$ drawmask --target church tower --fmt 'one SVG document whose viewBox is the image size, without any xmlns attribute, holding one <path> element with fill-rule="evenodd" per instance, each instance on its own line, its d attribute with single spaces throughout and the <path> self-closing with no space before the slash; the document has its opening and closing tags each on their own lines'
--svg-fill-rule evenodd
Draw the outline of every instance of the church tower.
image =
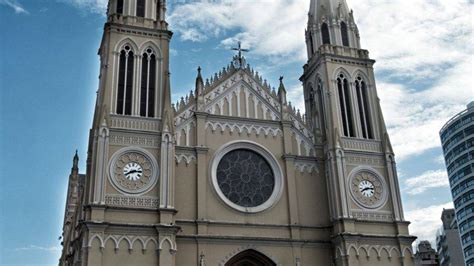
<svg viewBox="0 0 474 266">
<path fill-rule="evenodd" d="M 81 206 L 83 210 L 75 237 L 71 240 L 77 248 L 69 250 L 67 265 L 174 265 L 174 254 L 176 250 L 175 235 L 178 229 L 175 225 L 174 218 L 175 213 L 173 193 L 174 177 L 174 113 L 171 105 L 169 67 L 169 44 L 173 33 L 168 30 L 165 18 L 166 5 L 165 0 L 109 0 L 107 19 L 99 51 L 100 63 L 99 85 L 92 127 L 90 131 L 85 186 Z"/>
<path fill-rule="evenodd" d="M 373 68 L 375 61 L 370 59 L 368 51 L 361 49 L 359 32 L 354 17 L 345 0 L 311 0 L 306 36 L 308 61 L 304 68 L 303 81 L 306 112 L 315 136 L 316 145 L 322 148 L 325 156 L 326 176 L 330 208 L 330 217 L 333 224 L 332 240 L 336 253 L 336 265 L 370 265 L 361 263 L 362 249 L 369 256 L 373 251 L 363 248 L 375 245 L 388 245 L 400 250 L 401 254 L 390 254 L 393 260 L 400 258 L 401 265 L 412 265 L 410 247 L 414 239 L 408 232 L 408 223 L 404 218 L 394 156 L 384 121 L 377 93 Z"/>
</svg>

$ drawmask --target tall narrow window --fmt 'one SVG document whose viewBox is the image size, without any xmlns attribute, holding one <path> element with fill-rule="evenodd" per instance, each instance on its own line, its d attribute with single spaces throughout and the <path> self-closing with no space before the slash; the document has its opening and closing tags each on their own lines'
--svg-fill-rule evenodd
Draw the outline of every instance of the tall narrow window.
<svg viewBox="0 0 474 266">
<path fill-rule="evenodd" d="M 311 57 L 314 53 L 314 49 L 313 36 L 311 32 L 309 34 L 310 52 Z"/>
<path fill-rule="evenodd" d="M 155 113 L 155 109 L 156 73 L 156 57 L 153 50 L 149 47 L 143 55 L 142 62 L 141 87 L 140 108 L 140 116 L 145 117 L 154 117 Z"/>
<path fill-rule="evenodd" d="M 137 0 L 136 15 L 138 17 L 145 17 L 145 0 Z"/>
<path fill-rule="evenodd" d="M 117 92 L 117 100 L 116 113 L 124 115 L 131 115 L 132 105 L 133 81 L 134 55 L 130 47 L 131 46 L 126 45 L 120 54 L 119 71 L 118 85 Z"/>
<path fill-rule="evenodd" d="M 347 26 L 345 22 L 341 22 L 341 28 L 340 26 L 341 32 L 341 34 L 343 46 L 349 46 L 349 44 L 348 31 Z"/>
<path fill-rule="evenodd" d="M 330 38 L 328 25 L 325 23 L 323 23 L 321 27 L 321 31 L 323 44 L 330 44 Z"/>
<path fill-rule="evenodd" d="M 124 0 L 117 0 L 117 6 L 116 13 L 119 14 L 123 14 L 123 8 Z"/>
<path fill-rule="evenodd" d="M 347 80 L 342 73 L 337 79 L 338 92 L 339 96 L 340 105 L 344 136 L 351 137 L 355 137 L 354 128 L 352 118 L 352 113 L 350 97 L 350 93 L 349 84 Z"/>
<path fill-rule="evenodd" d="M 325 117 L 323 93 L 323 82 L 320 78 L 318 81 L 317 100 L 318 98 L 318 110 L 320 122 L 321 130 L 323 135 L 325 135 Z"/>
<path fill-rule="evenodd" d="M 355 82 L 357 97 L 359 108 L 359 114 L 361 119 L 361 123 L 362 131 L 363 138 L 369 139 L 373 139 L 373 135 L 371 122 L 370 118 L 368 96 L 366 85 L 364 81 L 363 81 L 361 77 L 358 77 Z"/>
</svg>

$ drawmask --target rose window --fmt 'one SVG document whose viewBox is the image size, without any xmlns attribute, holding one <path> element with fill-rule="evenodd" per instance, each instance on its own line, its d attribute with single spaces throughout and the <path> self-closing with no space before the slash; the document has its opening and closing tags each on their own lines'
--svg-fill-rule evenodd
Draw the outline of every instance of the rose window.
<svg viewBox="0 0 474 266">
<path fill-rule="evenodd" d="M 229 152 L 222 157 L 217 167 L 217 182 L 220 189 L 226 198 L 235 204 L 242 207 L 256 207 L 265 203 L 273 194 L 275 186 L 275 178 L 273 170 L 267 160 L 257 153 L 246 149 L 237 149 Z"/>
</svg>

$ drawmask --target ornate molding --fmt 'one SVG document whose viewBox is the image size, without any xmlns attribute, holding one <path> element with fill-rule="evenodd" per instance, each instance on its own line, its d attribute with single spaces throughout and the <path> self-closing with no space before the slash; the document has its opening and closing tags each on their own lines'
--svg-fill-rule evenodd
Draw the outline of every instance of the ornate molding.
<svg viewBox="0 0 474 266">
<path fill-rule="evenodd" d="M 373 212 L 361 210 L 351 210 L 352 214 L 352 215 L 355 219 L 367 221 L 379 221 L 392 222 L 394 221 L 393 216 L 391 213 L 381 212 Z"/>
<path fill-rule="evenodd" d="M 282 131 L 279 127 L 265 126 L 253 124 L 240 123 L 234 122 L 235 123 L 230 122 L 208 121 L 205 126 L 206 129 L 210 128 L 214 131 L 220 129 L 223 133 L 227 129 L 232 133 L 236 132 L 240 134 L 245 132 L 250 135 L 253 131 L 257 135 L 264 134 L 265 136 L 272 135 L 274 138 L 278 135 L 282 136 Z"/>
<path fill-rule="evenodd" d="M 147 147 L 151 147 L 155 148 L 159 147 L 160 140 L 156 137 L 150 136 L 144 136 L 132 135 L 115 133 L 111 133 L 110 136 L 109 140 L 110 144 L 127 146 L 130 145 L 140 146 Z"/>
<path fill-rule="evenodd" d="M 111 115 L 110 120 L 111 128 L 116 128 L 132 130 L 149 131 L 155 131 L 153 132 L 159 131 L 160 127 L 160 120 L 156 119 L 142 118 L 138 117 L 126 116 Z"/>
<path fill-rule="evenodd" d="M 341 246 L 336 247 L 336 258 L 341 257 L 347 256 L 351 256 L 351 252 L 355 252 L 355 256 L 360 257 L 362 249 L 368 258 L 371 257 L 369 253 L 373 250 L 377 255 L 378 260 L 383 257 L 392 258 L 397 258 L 404 257 L 408 255 L 409 257 L 413 257 L 413 253 L 410 247 L 404 248 L 402 254 L 399 248 L 395 246 L 387 245 L 374 245 L 366 244 L 360 245 L 356 243 L 347 243 L 344 248 L 346 250 L 344 252 Z"/>
<path fill-rule="evenodd" d="M 194 160 L 195 161 L 197 160 L 196 156 L 193 154 L 186 153 L 182 153 L 180 154 L 176 153 L 175 157 L 177 165 L 178 164 L 182 163 L 180 162 L 185 162 L 187 166 L 188 165 Z"/>
<path fill-rule="evenodd" d="M 123 240 L 127 243 L 128 249 L 131 253 L 134 249 L 134 246 L 137 241 L 141 243 L 142 251 L 145 252 L 148 248 L 149 242 L 153 242 L 157 250 L 159 250 L 158 238 L 147 236 L 142 236 L 120 235 L 112 235 L 94 234 L 89 237 L 86 247 L 91 248 L 92 246 L 92 242 L 97 239 L 99 241 L 101 249 L 104 249 L 107 242 L 111 240 L 114 244 L 115 253 L 120 249 L 120 244 Z"/>
<path fill-rule="evenodd" d="M 376 166 L 385 166 L 385 163 L 383 159 L 381 158 L 360 157 L 356 156 L 346 156 L 345 158 L 347 163 L 349 164 L 356 165 L 360 165 L 362 164 Z"/>
<path fill-rule="evenodd" d="M 314 173 L 312 172 L 319 173 L 318 165 L 317 162 L 295 162 L 295 168 L 300 171 L 300 173 L 306 172 L 309 174 Z"/>
<path fill-rule="evenodd" d="M 349 150 L 355 150 L 360 151 L 371 152 L 382 153 L 382 146 L 380 141 L 372 140 L 358 139 L 350 138 L 346 138 L 342 137 L 341 140 L 343 148 Z"/>
<path fill-rule="evenodd" d="M 105 197 L 105 201 L 106 205 L 117 207 L 141 208 L 150 209 L 158 209 L 159 207 L 159 198 L 153 197 L 136 196 L 114 195 L 106 195 Z"/>
</svg>

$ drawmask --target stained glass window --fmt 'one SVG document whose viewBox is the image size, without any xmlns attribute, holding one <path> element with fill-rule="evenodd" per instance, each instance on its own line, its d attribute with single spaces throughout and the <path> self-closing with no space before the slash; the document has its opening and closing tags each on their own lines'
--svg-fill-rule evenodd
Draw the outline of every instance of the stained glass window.
<svg viewBox="0 0 474 266">
<path fill-rule="evenodd" d="M 261 205 L 267 201 L 271 196 L 275 187 L 275 177 L 272 169 L 269 163 L 259 154 L 250 150 L 244 149 L 236 149 L 223 156 L 218 165 L 217 170 L 217 182 L 222 193 L 232 202 L 243 207 L 256 207 Z"/>
</svg>

